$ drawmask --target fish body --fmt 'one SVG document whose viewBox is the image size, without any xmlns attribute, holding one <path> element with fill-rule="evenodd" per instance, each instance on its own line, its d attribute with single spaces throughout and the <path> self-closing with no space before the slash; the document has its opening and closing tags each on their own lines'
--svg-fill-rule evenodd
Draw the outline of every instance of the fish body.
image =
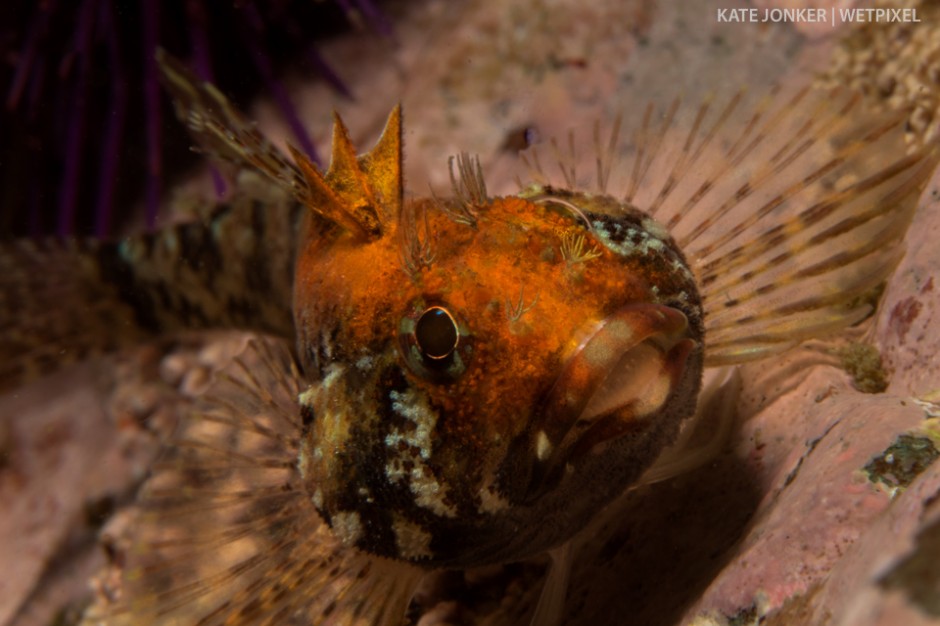
<svg viewBox="0 0 940 626">
<path fill-rule="evenodd" d="M 157 232 L 128 237 L 117 241 L 49 239 L 5 242 L 0 248 L 0 267 L 4 275 L 0 304 L 5 329 L 0 335 L 0 390 L 10 389 L 67 365 L 171 332 L 190 329 L 243 328 L 284 337 L 293 336 L 293 320 L 289 304 L 292 291 L 296 236 L 304 211 L 275 190 L 264 195 L 264 202 L 251 196 L 215 206 L 201 221 L 178 224 Z"/>
<path fill-rule="evenodd" d="M 939 156 L 934 144 L 907 152 L 900 117 L 867 117 L 852 95 L 797 91 L 752 101 L 737 93 L 720 107 L 708 102 L 682 117 L 677 103 L 656 115 L 648 109 L 625 146 L 632 159 L 619 194 L 608 193 L 618 134 L 598 154 L 597 188 L 586 192 L 571 165 L 562 165 L 563 183 L 548 180 L 534 154 L 535 182 L 515 195 L 490 197 L 478 164 L 465 155 L 452 162 L 453 197 L 405 198 L 402 180 L 401 115 L 396 108 L 375 148 L 358 156 L 339 117 L 334 124 L 332 165 L 324 174 L 296 150 L 290 159 L 276 150 L 210 86 L 197 83 L 181 66 L 164 56 L 165 80 L 199 146 L 217 158 L 257 172 L 288 199 L 268 205 L 246 203 L 205 222 L 118 244 L 73 249 L 75 262 L 63 277 L 107 287 L 98 303 L 123 307 L 128 337 L 184 326 L 240 326 L 288 338 L 294 347 L 256 341 L 226 370 L 184 427 L 167 460 L 156 467 L 142 497 L 143 518 L 123 567 L 124 582 L 87 614 L 88 623 L 141 624 L 398 623 L 423 572 L 521 560 L 562 546 L 608 503 L 637 481 L 695 411 L 704 367 L 762 358 L 858 321 L 872 310 L 865 297 L 892 271 L 909 218 Z M 27 333 L 17 318 L 5 325 L 4 354 L 24 336 L 40 347 L 50 337 L 94 347 L 94 325 Z M 7 248 L 2 257 L 14 269 L 45 254 L 18 256 Z M 17 272 L 22 298 L 36 307 L 27 272 Z"/>
<path fill-rule="evenodd" d="M 321 514 L 329 521 L 341 519 L 348 543 L 374 554 L 436 567 L 463 567 L 517 559 L 544 551 L 574 534 L 599 507 L 637 478 L 694 407 L 702 366 L 702 315 L 692 274 L 672 240 L 644 228 L 645 217 L 608 200 L 584 198 L 575 214 L 562 202 L 478 197 L 468 204 L 430 199 L 412 200 L 393 210 L 405 216 L 375 241 L 360 243 L 343 231 L 332 240 L 316 236 L 298 260 L 294 302 L 301 362 L 316 381 L 302 398 L 311 415 L 300 464 Z M 584 481 L 602 471 L 608 479 L 587 498 L 575 497 Z M 578 259 L 565 243 L 591 237 L 590 254 Z M 428 255 L 417 259 L 409 243 L 426 236 Z M 605 231 L 607 239 L 594 239 L 592 231 Z"/>
</svg>

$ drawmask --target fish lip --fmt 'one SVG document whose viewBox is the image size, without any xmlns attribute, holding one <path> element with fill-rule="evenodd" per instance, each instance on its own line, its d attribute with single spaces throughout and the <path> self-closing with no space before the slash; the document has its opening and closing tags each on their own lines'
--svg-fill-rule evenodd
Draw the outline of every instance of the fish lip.
<svg viewBox="0 0 940 626">
<path fill-rule="evenodd" d="M 502 475 L 511 483 L 506 490 L 522 501 L 530 502 L 541 497 L 569 471 L 571 462 L 592 452 L 598 452 L 604 443 L 646 428 L 656 411 L 668 401 L 684 371 L 686 361 L 697 345 L 686 315 L 678 309 L 659 304 L 635 302 L 622 307 L 594 325 L 590 333 L 566 359 L 559 374 L 543 397 L 529 427 L 517 440 L 510 457 L 527 460 L 511 462 L 513 467 Z M 604 383 L 616 383 L 617 374 L 624 371 L 617 366 L 631 368 L 653 378 L 657 388 L 635 390 L 637 395 L 609 403 L 598 402 L 600 395 L 608 392 Z M 636 419 L 621 419 L 617 424 L 617 415 L 629 416 L 637 411 Z M 640 400 L 649 395 L 646 405 Z"/>
<path fill-rule="evenodd" d="M 566 360 L 558 376 L 543 400 L 543 423 L 548 435 L 556 434 L 571 427 L 570 420 L 574 414 L 580 417 L 587 405 L 623 358 L 641 344 L 648 342 L 664 352 L 668 352 L 685 338 L 689 325 L 685 314 L 675 308 L 651 303 L 630 303 L 603 319 Z"/>
</svg>

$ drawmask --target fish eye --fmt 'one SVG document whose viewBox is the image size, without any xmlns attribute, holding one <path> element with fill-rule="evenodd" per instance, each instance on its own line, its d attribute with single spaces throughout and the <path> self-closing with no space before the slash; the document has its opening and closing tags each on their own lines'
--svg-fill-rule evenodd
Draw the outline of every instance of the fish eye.
<svg viewBox="0 0 940 626">
<path fill-rule="evenodd" d="M 419 349 L 424 357 L 433 360 L 445 359 L 456 350 L 459 340 L 459 331 L 456 320 L 445 308 L 438 306 L 432 306 L 422 313 L 415 326 L 414 338 Z"/>
<path fill-rule="evenodd" d="M 452 382 L 465 372 L 472 349 L 469 328 L 462 322 L 457 314 L 443 304 L 428 304 L 422 300 L 415 303 L 410 313 L 401 320 L 399 335 L 402 354 L 409 368 L 416 374 L 434 382 Z"/>
</svg>

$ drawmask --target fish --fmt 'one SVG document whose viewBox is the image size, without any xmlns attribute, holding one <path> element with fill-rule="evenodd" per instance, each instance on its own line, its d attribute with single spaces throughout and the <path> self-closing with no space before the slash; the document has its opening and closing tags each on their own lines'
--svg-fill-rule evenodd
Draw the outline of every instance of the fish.
<svg viewBox="0 0 940 626">
<path fill-rule="evenodd" d="M 118 241 L 20 241 L 0 247 L 3 380 L 12 386 L 75 360 L 178 329 L 232 327 L 258 332 L 193 407 L 143 488 L 129 546 L 114 561 L 116 583 L 103 585 L 83 624 L 399 624 L 420 582 L 432 572 L 522 561 L 550 553 L 561 563 L 546 585 L 555 594 L 532 612 L 540 626 L 558 622 L 567 550 L 573 537 L 618 496 L 640 483 L 695 414 L 705 371 L 769 357 L 860 322 L 873 311 L 873 296 L 903 254 L 903 236 L 940 155 L 936 143 L 910 148 L 904 141 L 904 115 L 867 112 L 860 97 L 847 91 L 780 87 L 756 96 L 744 90 L 688 107 L 677 98 L 663 109 L 647 106 L 624 143 L 617 120 L 606 142 L 594 131 L 595 169 L 579 175 L 574 139 L 550 146 L 560 174 L 549 174 L 538 149 L 525 156 L 529 177 L 515 194 L 490 195 L 479 161 L 466 153 L 450 158 L 451 196 L 408 197 L 403 186 L 402 108 L 394 107 L 374 148 L 359 155 L 340 116 L 334 116 L 331 163 L 325 173 L 296 148 L 282 154 L 211 85 L 196 80 L 178 60 L 159 54 L 165 84 L 197 145 L 214 160 L 260 179 L 269 199 L 240 199 L 218 205 L 205 219 Z M 52 275 L 53 287 L 37 287 L 35 275 Z"/>
</svg>

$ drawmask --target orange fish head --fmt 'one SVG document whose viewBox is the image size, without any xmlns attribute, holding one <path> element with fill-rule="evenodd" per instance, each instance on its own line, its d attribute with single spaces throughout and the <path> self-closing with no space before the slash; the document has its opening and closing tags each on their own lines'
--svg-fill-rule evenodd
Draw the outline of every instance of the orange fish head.
<svg viewBox="0 0 940 626">
<path fill-rule="evenodd" d="M 400 132 L 397 110 L 375 152 L 355 158 L 340 156 L 320 183 L 333 207 L 318 214 L 342 215 L 342 219 L 314 219 L 298 261 L 294 303 L 300 359 L 314 383 L 301 396 L 305 429 L 299 465 L 312 501 L 342 541 L 372 553 L 434 567 L 459 567 L 515 560 L 549 549 L 578 532 L 596 512 L 638 478 L 674 436 L 682 419 L 694 412 L 702 370 L 703 327 L 699 296 L 685 260 L 665 230 L 639 211 L 609 198 L 542 187 L 518 197 L 487 198 L 481 174 L 466 157 L 460 160 L 454 199 L 400 199 L 400 150 L 387 147 Z M 348 144 L 339 154 L 353 154 Z"/>
</svg>

